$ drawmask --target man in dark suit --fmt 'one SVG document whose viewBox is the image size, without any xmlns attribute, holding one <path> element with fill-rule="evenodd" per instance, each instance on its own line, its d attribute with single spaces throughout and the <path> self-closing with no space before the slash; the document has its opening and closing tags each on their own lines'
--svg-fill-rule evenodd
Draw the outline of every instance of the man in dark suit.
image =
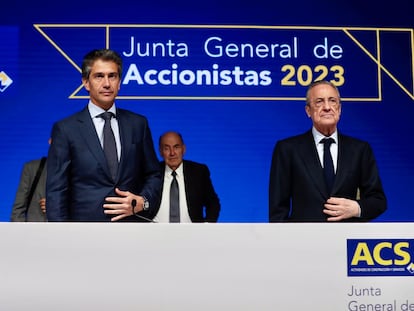
<svg viewBox="0 0 414 311">
<path fill-rule="evenodd" d="M 217 222 L 220 210 L 220 203 L 211 181 L 209 168 L 206 165 L 183 159 L 186 149 L 182 136 L 176 132 L 166 132 L 159 138 L 159 151 L 164 161 L 160 162 L 161 175 L 162 179 L 162 194 L 159 209 L 155 211 L 155 215 L 154 222 Z M 176 178 L 178 182 L 179 196 L 179 217 L 174 221 L 170 220 L 170 186 L 173 180 L 172 173 L 176 174 Z"/>
<path fill-rule="evenodd" d="M 368 143 L 339 133 L 337 127 L 341 112 L 341 105 L 339 91 L 332 83 L 325 81 L 317 81 L 309 86 L 306 96 L 306 113 L 313 123 L 312 129 L 303 134 L 285 139 L 277 142 L 273 154 L 270 173 L 269 194 L 269 222 L 294 221 L 298 222 L 351 221 L 368 221 L 375 218 L 385 211 L 387 207 L 387 203 L 372 149 Z M 325 137 L 329 143 L 324 150 Z"/>
<path fill-rule="evenodd" d="M 25 163 L 22 172 L 11 214 L 11 222 L 42 222 L 46 221 L 45 189 L 46 187 L 46 169 L 41 166 L 42 159 L 37 159 Z M 38 169 L 40 174 L 32 194 L 32 198 L 29 198 L 31 189 L 38 171 Z"/>
<path fill-rule="evenodd" d="M 49 221 L 142 221 L 142 217 L 151 212 L 159 200 L 160 179 L 159 166 L 147 120 L 144 116 L 115 107 L 115 100 L 121 85 L 122 61 L 118 53 L 111 50 L 103 49 L 89 52 L 84 58 L 82 66 L 82 82 L 90 97 L 88 105 L 81 111 L 61 121 L 54 124 L 52 131 L 52 143 L 49 150 L 47 165 L 48 174 L 46 187 L 47 195 L 47 215 Z"/>
</svg>

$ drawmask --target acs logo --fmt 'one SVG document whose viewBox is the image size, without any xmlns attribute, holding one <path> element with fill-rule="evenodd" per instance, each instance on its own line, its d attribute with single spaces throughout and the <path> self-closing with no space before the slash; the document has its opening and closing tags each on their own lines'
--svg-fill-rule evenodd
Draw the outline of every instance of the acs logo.
<svg viewBox="0 0 414 311">
<path fill-rule="evenodd" d="M 414 240 L 392 239 L 381 240 L 377 239 L 366 239 L 362 240 L 356 239 L 348 239 L 347 242 L 348 268 L 348 276 L 414 276 Z"/>
</svg>

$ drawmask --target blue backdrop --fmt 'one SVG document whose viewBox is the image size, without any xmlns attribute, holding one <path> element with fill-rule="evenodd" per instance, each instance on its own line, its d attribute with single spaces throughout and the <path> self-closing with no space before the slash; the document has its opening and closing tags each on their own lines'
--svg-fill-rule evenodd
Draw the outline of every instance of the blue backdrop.
<svg viewBox="0 0 414 311">
<path fill-rule="evenodd" d="M 2 113 L 0 149 L 1 193 L 0 220 L 8 222 L 23 163 L 47 154 L 49 134 L 53 123 L 83 108 L 87 102 L 79 71 L 83 55 L 91 49 L 109 47 L 122 53 L 125 63 L 124 78 L 117 105 L 148 116 L 156 146 L 160 134 L 167 130 L 178 130 L 183 134 L 187 148 L 186 158 L 208 164 L 214 185 L 222 203 L 221 222 L 267 222 L 268 206 L 267 192 L 272 151 L 277 140 L 306 131 L 312 126 L 304 111 L 304 95 L 310 80 L 322 75 L 338 84 L 344 100 L 339 128 L 343 133 L 369 141 L 374 149 L 390 208 L 376 221 L 414 221 L 414 210 L 411 205 L 411 192 L 414 186 L 411 135 L 413 131 L 413 19 L 410 1 L 393 1 L 389 7 L 379 6 L 376 1 L 337 1 L 333 3 L 322 1 L 209 1 L 205 2 L 183 1 L 87 1 L 74 0 L 53 6 L 48 2 L 27 3 L 20 1 L 2 3 L 0 9 L 0 105 Z"/>
</svg>

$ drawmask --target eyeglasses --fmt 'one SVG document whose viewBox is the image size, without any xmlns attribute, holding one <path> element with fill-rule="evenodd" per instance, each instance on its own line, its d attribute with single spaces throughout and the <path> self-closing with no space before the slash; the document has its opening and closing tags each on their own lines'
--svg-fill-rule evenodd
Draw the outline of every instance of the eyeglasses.
<svg viewBox="0 0 414 311">
<path fill-rule="evenodd" d="M 315 107 L 319 108 L 326 104 L 327 102 L 331 107 L 335 108 L 339 106 L 340 102 L 339 98 L 334 97 L 330 97 L 328 98 L 318 98 L 312 102 Z"/>
</svg>

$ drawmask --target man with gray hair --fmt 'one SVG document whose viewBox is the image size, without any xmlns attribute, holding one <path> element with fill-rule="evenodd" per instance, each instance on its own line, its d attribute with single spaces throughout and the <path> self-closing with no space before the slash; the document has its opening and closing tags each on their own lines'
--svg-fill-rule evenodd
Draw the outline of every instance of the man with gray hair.
<svg viewBox="0 0 414 311">
<path fill-rule="evenodd" d="M 368 143 L 361 140 L 344 135 L 338 131 L 337 126 L 341 113 L 341 104 L 339 92 L 336 86 L 327 81 L 318 81 L 311 84 L 307 91 L 305 111 L 307 115 L 312 121 L 312 129 L 303 134 L 278 141 L 274 150 L 271 164 L 269 188 L 269 222 L 291 221 L 296 222 L 307 222 L 368 221 L 375 218 L 384 212 L 387 207 L 387 202 L 372 149 Z"/>
</svg>

